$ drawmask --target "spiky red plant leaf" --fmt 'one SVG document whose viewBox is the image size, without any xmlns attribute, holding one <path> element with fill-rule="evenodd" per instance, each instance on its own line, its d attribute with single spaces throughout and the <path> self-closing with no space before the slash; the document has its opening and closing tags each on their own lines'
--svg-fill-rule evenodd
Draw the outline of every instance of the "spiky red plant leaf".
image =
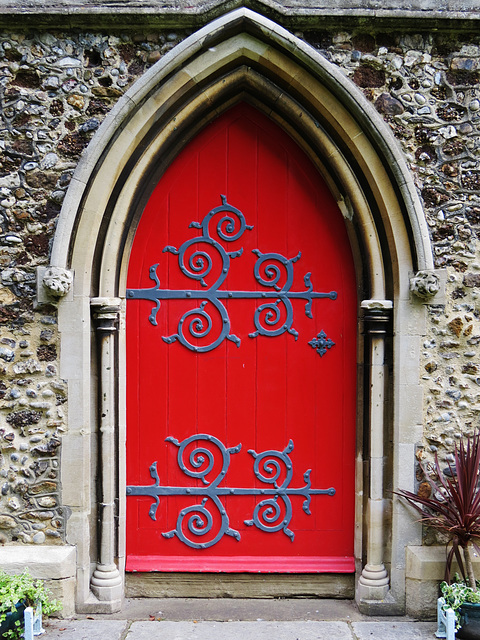
<svg viewBox="0 0 480 640">
<path fill-rule="evenodd" d="M 419 496 L 414 493 L 404 490 L 394 492 L 401 496 L 421 514 L 421 522 L 447 535 L 452 543 L 452 547 L 447 555 L 446 578 L 449 582 L 452 563 L 454 556 L 465 579 L 465 572 L 459 548 L 465 549 L 471 542 L 475 549 L 480 551 L 476 541 L 480 541 L 480 489 L 479 485 L 480 475 L 479 469 L 480 463 L 480 432 L 467 439 L 466 447 L 463 439 L 455 449 L 455 473 L 449 463 L 451 477 L 447 477 L 441 469 L 436 453 L 435 458 L 435 470 L 438 477 L 438 482 L 434 481 L 424 469 L 425 475 L 432 488 L 432 494 L 428 497 Z"/>
</svg>

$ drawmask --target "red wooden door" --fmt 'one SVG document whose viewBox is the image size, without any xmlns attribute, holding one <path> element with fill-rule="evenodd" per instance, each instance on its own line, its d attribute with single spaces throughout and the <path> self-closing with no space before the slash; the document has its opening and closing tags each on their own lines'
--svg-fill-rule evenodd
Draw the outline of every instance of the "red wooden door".
<svg viewBox="0 0 480 640">
<path fill-rule="evenodd" d="M 299 146 L 272 121 L 246 104 L 237 105 L 209 125 L 182 151 L 163 176 L 148 201 L 135 236 L 128 271 L 127 320 L 127 571 L 228 571 L 353 572 L 356 339 L 356 289 L 353 262 L 342 215 L 318 172 Z"/>
</svg>

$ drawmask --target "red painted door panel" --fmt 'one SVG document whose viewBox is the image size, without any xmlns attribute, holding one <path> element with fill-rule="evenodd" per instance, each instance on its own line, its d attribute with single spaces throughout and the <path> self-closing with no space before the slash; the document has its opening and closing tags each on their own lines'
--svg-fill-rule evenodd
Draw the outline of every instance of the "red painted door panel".
<svg viewBox="0 0 480 640">
<path fill-rule="evenodd" d="M 136 232 L 129 265 L 127 301 L 127 569 L 141 571 L 353 571 L 355 406 L 356 402 L 356 287 L 352 257 L 342 215 L 318 172 L 298 145 L 278 126 L 248 105 L 240 104 L 211 123 L 176 158 L 151 195 Z"/>
</svg>

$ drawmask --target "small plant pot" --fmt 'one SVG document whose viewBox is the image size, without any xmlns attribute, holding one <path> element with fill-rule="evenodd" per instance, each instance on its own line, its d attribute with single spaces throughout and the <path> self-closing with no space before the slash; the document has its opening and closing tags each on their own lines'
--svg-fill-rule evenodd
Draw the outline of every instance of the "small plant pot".
<svg viewBox="0 0 480 640">
<path fill-rule="evenodd" d="M 461 627 L 456 633 L 456 637 L 462 640 L 480 640 L 480 603 L 465 603 L 460 607 Z"/>
<path fill-rule="evenodd" d="M 15 611 L 10 611 L 6 613 L 6 619 L 0 623 L 0 639 L 6 638 L 4 634 L 8 631 L 15 629 L 15 622 L 23 620 L 25 605 L 24 603 L 17 603 Z"/>
</svg>

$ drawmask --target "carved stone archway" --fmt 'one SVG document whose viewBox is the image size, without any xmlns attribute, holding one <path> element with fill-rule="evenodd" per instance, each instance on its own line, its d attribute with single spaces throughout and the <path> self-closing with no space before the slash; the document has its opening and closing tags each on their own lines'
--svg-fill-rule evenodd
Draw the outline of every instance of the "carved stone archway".
<svg viewBox="0 0 480 640">
<path fill-rule="evenodd" d="M 59 325 L 61 333 L 61 370 L 69 385 L 69 431 L 64 440 L 62 474 L 65 504 L 72 510 L 67 541 L 77 547 L 77 607 L 79 611 L 110 611 L 121 607 L 124 558 L 125 467 L 124 452 L 125 428 L 124 400 L 125 371 L 124 312 L 126 271 L 132 239 L 144 204 L 160 176 L 181 148 L 206 124 L 240 99 L 249 102 L 283 127 L 309 155 L 327 181 L 344 216 L 357 266 L 359 298 L 359 398 L 367 388 L 367 403 L 358 402 L 356 557 L 358 568 L 357 598 L 366 611 L 403 611 L 405 594 L 405 544 L 420 543 L 419 528 L 400 512 L 391 511 L 389 488 L 414 486 L 414 445 L 421 437 L 422 400 L 419 385 L 418 361 L 424 308 L 410 293 L 410 276 L 418 270 L 432 275 L 433 261 L 423 212 L 407 167 L 386 124 L 349 79 L 311 47 L 271 21 L 247 9 L 239 9 L 202 28 L 171 51 L 139 80 L 112 110 L 87 149 L 72 179 L 56 231 L 50 265 L 75 273 L 73 295 L 59 302 Z M 100 478 L 100 499 L 96 495 L 95 477 Z M 70 461 L 75 461 L 76 477 L 71 476 Z"/>
</svg>

